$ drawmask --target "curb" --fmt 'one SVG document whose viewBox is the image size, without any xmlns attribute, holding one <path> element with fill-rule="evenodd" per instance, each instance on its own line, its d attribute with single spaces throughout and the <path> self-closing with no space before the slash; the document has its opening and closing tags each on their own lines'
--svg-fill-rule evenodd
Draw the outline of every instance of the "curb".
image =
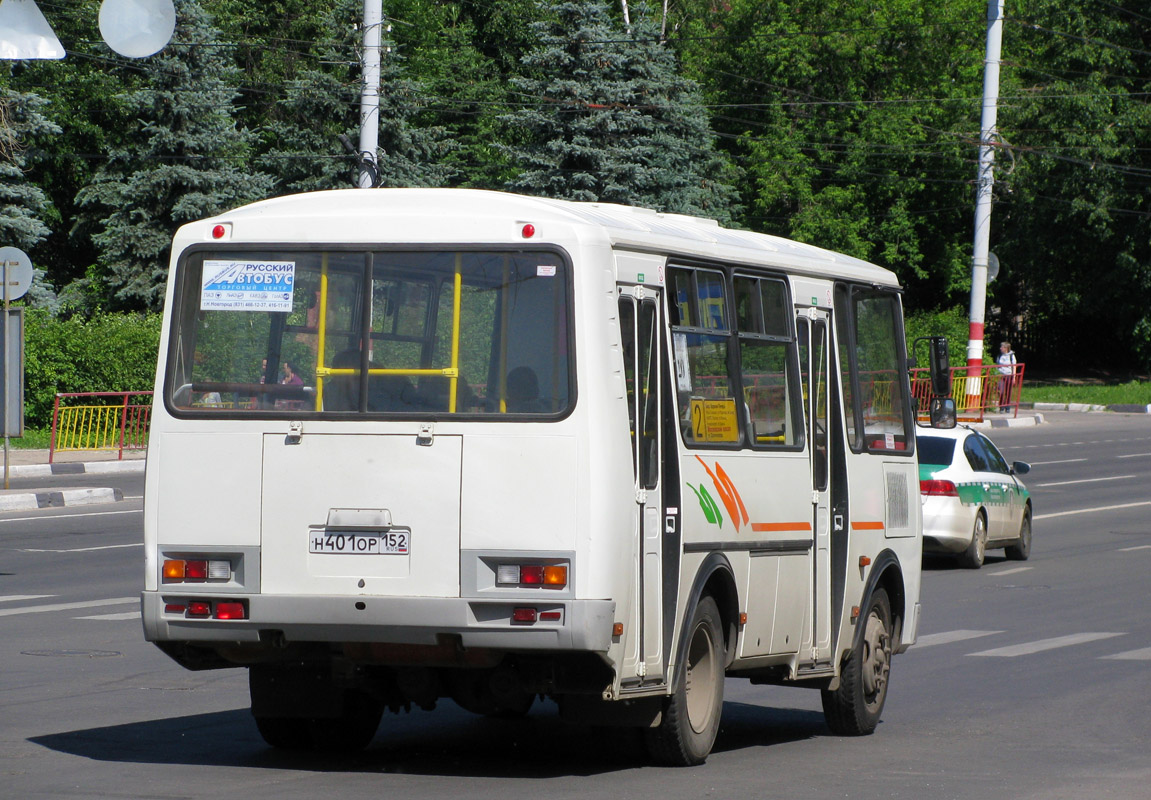
<svg viewBox="0 0 1151 800">
<path fill-rule="evenodd" d="M 1151 414 L 1151 405 L 1127 404 L 1114 404 L 1108 405 L 1071 403 L 1067 404 L 1035 402 L 1032 407 L 1036 410 L 1082 412 L 1080 413 L 1097 412 L 1138 413 Z"/>
<path fill-rule="evenodd" d="M 135 459 L 130 461 L 90 462 L 66 462 L 51 464 L 38 464 L 9 466 L 9 474 L 13 477 L 46 477 L 62 475 L 95 474 L 111 474 L 144 472 L 146 464 L 146 459 Z"/>
<path fill-rule="evenodd" d="M 1045 422 L 1043 415 L 1038 413 L 1011 418 L 1000 419 L 994 418 L 988 420 L 991 428 L 1003 428 L 1030 427 L 1040 425 Z"/>
<path fill-rule="evenodd" d="M 6 494 L 0 493 L 0 511 L 32 510 L 42 508 L 102 504 L 120 501 L 124 498 L 121 489 L 105 488 L 94 488 L 90 489 L 66 489 L 51 491 L 10 493 Z"/>
</svg>

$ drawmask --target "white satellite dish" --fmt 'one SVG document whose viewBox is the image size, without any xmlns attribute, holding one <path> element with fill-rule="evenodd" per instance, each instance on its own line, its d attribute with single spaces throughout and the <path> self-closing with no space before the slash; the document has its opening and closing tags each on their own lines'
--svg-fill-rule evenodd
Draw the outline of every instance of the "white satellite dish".
<svg viewBox="0 0 1151 800">
<path fill-rule="evenodd" d="M 65 57 L 65 49 L 52 30 L 49 24 L 33 0 L 0 0 L 0 59 L 61 59 Z"/>
<path fill-rule="evenodd" d="M 118 54 L 132 58 L 143 58 L 157 53 L 167 45 L 173 35 L 176 19 L 175 10 L 172 0 L 103 0 L 99 14 L 99 28 L 106 43 Z"/>
</svg>

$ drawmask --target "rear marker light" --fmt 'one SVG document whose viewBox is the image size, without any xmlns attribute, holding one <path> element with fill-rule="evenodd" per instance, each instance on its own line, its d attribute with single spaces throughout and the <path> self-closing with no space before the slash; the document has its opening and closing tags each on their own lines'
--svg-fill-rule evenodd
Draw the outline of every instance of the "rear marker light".
<svg viewBox="0 0 1151 800">
<path fill-rule="evenodd" d="M 232 573 L 232 566 L 230 560 L 211 560 L 199 559 L 195 560 L 170 559 L 163 561 L 162 574 L 163 583 L 217 581 L 227 581 L 231 579 Z"/>
<path fill-rule="evenodd" d="M 230 620 L 245 619 L 246 615 L 244 606 L 242 602 L 230 601 L 219 601 L 215 604 L 214 613 L 214 618 L 222 620 Z"/>
<path fill-rule="evenodd" d="M 211 607 L 210 603 L 202 601 L 189 601 L 188 606 L 187 613 L 189 617 L 207 617 L 211 616 Z"/>
<path fill-rule="evenodd" d="M 540 621 L 561 621 L 561 611 L 550 611 L 548 612 L 540 612 L 538 616 Z"/>
<path fill-rule="evenodd" d="M 521 232 L 524 239 L 532 238 L 535 234 L 536 230 L 533 224 L 529 223 L 524 224 Z"/>
<path fill-rule="evenodd" d="M 513 609 L 512 616 L 512 621 L 520 623 L 532 623 L 536 622 L 538 614 L 536 608 L 526 607 L 518 607 Z"/>
<path fill-rule="evenodd" d="M 184 614 L 187 609 L 187 605 L 176 603 L 170 603 L 165 605 L 165 614 Z"/>
</svg>

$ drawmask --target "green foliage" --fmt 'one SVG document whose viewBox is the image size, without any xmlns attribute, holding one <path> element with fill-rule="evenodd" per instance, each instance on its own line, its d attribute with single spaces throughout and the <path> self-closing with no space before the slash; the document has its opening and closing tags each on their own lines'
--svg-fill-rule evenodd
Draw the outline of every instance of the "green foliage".
<svg viewBox="0 0 1151 800">
<path fill-rule="evenodd" d="M 237 129 L 231 112 L 236 68 L 220 51 L 217 34 L 196 0 L 176 0 L 178 22 L 173 43 L 151 59 L 156 63 L 145 87 L 126 94 L 124 103 L 139 119 L 135 140 L 113 153 L 76 199 L 99 223 L 100 230 L 91 237 L 99 252 L 97 271 L 111 306 L 159 309 L 163 299 L 171 235 L 178 226 L 269 195 L 272 189 L 271 177 L 245 168 L 251 145 L 251 135 Z"/>
<path fill-rule="evenodd" d="M 118 314 L 101 314 L 87 320 L 77 317 L 68 319 L 54 318 L 43 310 L 29 309 L 25 317 L 25 425 L 36 428 L 50 425 L 55 394 L 59 392 L 146 391 L 153 389 L 160 330 L 160 315 Z"/>
<path fill-rule="evenodd" d="M 674 53 L 658 40 L 658 29 L 645 20 L 624 31 L 612 21 L 606 5 L 598 0 L 540 0 L 541 20 L 533 25 L 539 43 L 523 59 L 527 74 L 510 81 L 527 103 L 504 118 L 519 140 L 508 148 L 523 169 L 509 185 L 513 190 L 568 199 L 642 205 L 663 211 L 709 216 L 730 222 L 735 192 L 725 181 L 732 175 L 715 150 L 702 99 L 694 83 L 677 75 Z"/>
<path fill-rule="evenodd" d="M 953 366 L 962 366 L 966 364 L 966 350 L 970 333 L 969 320 L 969 309 L 965 307 L 954 307 L 945 310 L 909 312 L 904 320 L 908 354 L 916 357 L 919 367 L 924 368 L 928 367 L 926 343 L 921 343 L 916 347 L 916 340 L 923 337 L 944 335 L 948 341 L 949 362 Z M 983 361 L 988 364 L 993 362 L 985 339 Z"/>
<path fill-rule="evenodd" d="M 1051 385 L 1037 386 L 1026 382 L 1022 388 L 1021 401 L 1029 403 L 1039 402 L 1088 404 L 1093 405 L 1151 405 L 1151 382 L 1143 381 L 1130 381 L 1122 384 L 1110 385 Z"/>
</svg>

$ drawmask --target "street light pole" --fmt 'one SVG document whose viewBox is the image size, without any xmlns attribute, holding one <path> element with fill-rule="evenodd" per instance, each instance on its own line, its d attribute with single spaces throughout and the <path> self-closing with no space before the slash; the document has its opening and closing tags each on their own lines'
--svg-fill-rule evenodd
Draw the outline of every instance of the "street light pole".
<svg viewBox="0 0 1151 800">
<path fill-rule="evenodd" d="M 363 15 L 363 46 L 362 87 L 360 109 L 360 131 L 359 148 L 361 160 L 361 167 L 358 182 L 359 188 L 371 188 L 375 185 L 379 132 L 379 93 L 381 69 L 381 32 L 383 25 L 382 0 L 365 0 Z"/>
<path fill-rule="evenodd" d="M 980 375 L 982 367 L 990 227 L 994 180 L 994 140 L 996 133 L 1004 0 L 988 0 L 986 50 L 978 172 L 969 321 L 969 339 L 967 351 L 968 378 L 966 388 L 968 409 L 980 405 L 981 387 Z"/>
</svg>

